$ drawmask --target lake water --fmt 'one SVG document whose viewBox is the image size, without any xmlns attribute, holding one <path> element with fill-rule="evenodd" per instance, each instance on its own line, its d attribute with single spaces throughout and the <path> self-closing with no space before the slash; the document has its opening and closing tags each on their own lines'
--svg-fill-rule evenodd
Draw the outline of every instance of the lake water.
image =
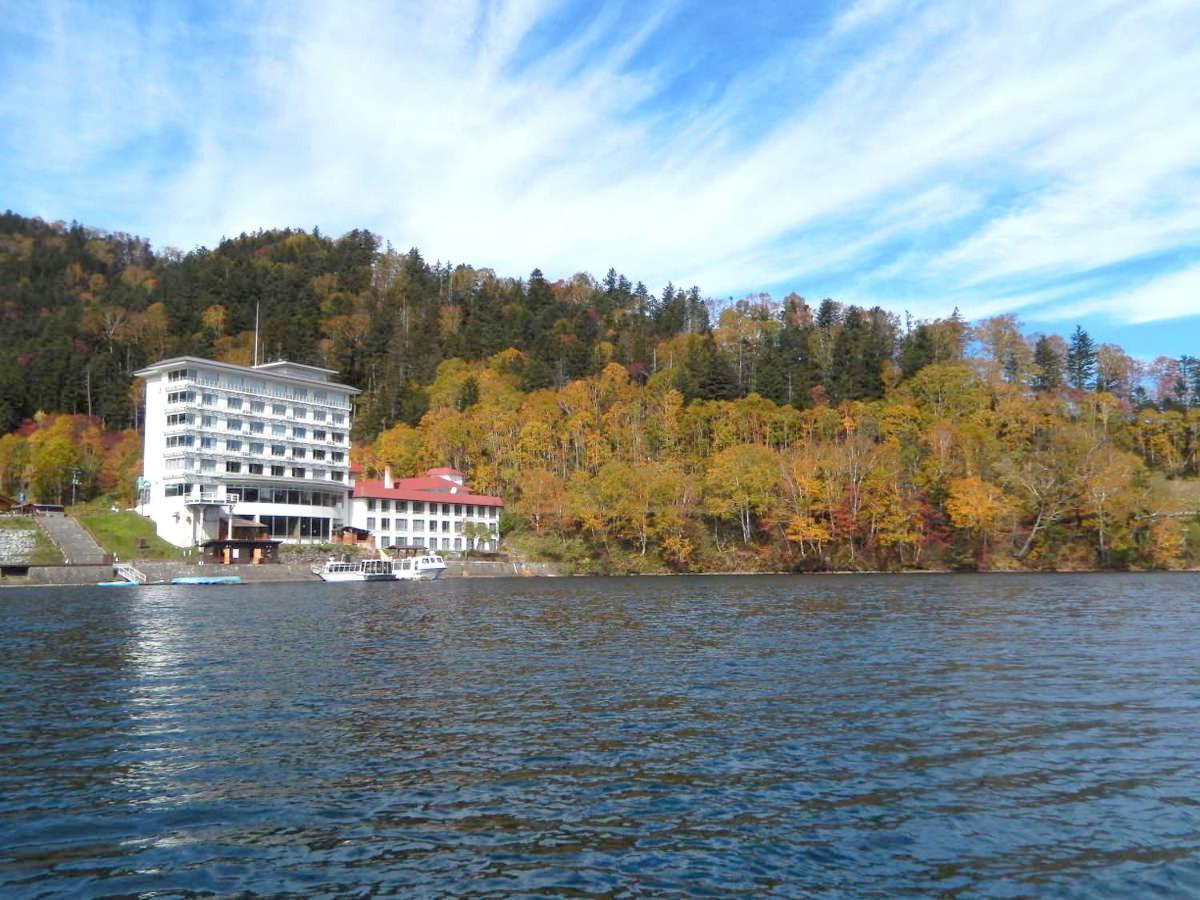
<svg viewBox="0 0 1200 900">
<path fill-rule="evenodd" d="M 1183 894 L 1200 890 L 1200 577 L 1192 575 L 757 577 L 463 580 L 420 585 L 272 585 L 217 588 L 25 589 L 0 591 L 0 895 L 172 892 L 633 893 L 1107 895 Z"/>
</svg>

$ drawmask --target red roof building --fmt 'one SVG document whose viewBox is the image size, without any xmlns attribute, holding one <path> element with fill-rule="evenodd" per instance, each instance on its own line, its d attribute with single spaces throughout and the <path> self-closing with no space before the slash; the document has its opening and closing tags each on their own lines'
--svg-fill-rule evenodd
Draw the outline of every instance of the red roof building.
<svg viewBox="0 0 1200 900">
<path fill-rule="evenodd" d="M 370 531 L 377 547 L 423 547 L 440 551 L 496 550 L 499 542 L 498 528 L 499 514 L 505 503 L 500 497 L 474 493 L 466 482 L 464 474 L 456 469 L 441 467 L 427 470 L 425 476 L 393 479 L 388 469 L 381 480 L 354 481 L 350 496 L 350 526 Z"/>
</svg>

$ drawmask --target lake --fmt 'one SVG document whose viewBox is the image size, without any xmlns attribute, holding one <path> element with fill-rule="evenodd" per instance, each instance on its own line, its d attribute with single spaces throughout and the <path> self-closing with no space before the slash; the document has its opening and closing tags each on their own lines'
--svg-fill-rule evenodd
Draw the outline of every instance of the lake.
<svg viewBox="0 0 1200 900">
<path fill-rule="evenodd" d="M 857 576 L 458 580 L 425 584 L 25 589 L 0 590 L 0 891 L 5 897 L 186 892 L 600 893 L 1115 895 L 1180 894 L 1200 890 L 1200 575 Z"/>
</svg>

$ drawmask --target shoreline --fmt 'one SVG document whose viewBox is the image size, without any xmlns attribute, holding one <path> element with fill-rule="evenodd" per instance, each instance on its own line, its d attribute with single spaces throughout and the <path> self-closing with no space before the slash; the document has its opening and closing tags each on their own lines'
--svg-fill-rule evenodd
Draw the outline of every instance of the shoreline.
<svg viewBox="0 0 1200 900">
<path fill-rule="evenodd" d="M 1200 573 L 1200 568 L 1165 570 L 1072 569 L 1066 570 L 1011 570 L 981 571 L 940 569 L 890 570 L 838 570 L 805 572 L 719 571 L 676 573 L 613 573 L 603 574 L 565 573 L 546 563 L 477 563 L 473 565 L 460 562 L 440 580 L 448 581 L 501 578 L 615 578 L 666 577 L 781 577 L 979 576 L 1159 575 Z M 240 576 L 243 584 L 281 584 L 320 583 L 321 579 L 309 571 L 309 563 L 249 566 L 183 565 L 154 561 L 133 564 L 152 577 L 147 586 L 169 584 L 171 578 L 215 574 Z M 82 565 L 28 566 L 29 575 L 0 576 L 0 588 L 37 587 L 95 587 L 99 582 L 115 580 L 112 565 Z M 470 571 L 482 565 L 489 567 L 478 571 Z"/>
</svg>

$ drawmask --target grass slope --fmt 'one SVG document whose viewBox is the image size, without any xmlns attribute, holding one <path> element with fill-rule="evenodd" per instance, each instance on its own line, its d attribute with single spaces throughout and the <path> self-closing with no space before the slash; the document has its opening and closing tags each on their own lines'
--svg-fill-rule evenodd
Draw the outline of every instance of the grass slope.
<svg viewBox="0 0 1200 900">
<path fill-rule="evenodd" d="M 130 511 L 112 511 L 98 506 L 73 506 L 68 512 L 82 524 L 105 551 L 114 554 L 119 560 L 175 560 L 183 557 L 182 551 L 157 536 L 152 520 Z M 144 547 L 138 547 L 138 540 L 144 541 Z"/>
</svg>

